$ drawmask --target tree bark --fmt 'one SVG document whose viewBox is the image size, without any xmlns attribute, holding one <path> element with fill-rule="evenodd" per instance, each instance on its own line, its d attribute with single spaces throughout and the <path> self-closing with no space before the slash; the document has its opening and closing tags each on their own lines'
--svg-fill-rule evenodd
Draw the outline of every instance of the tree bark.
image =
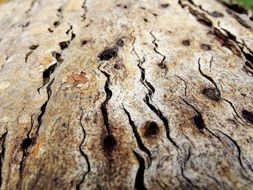
<svg viewBox="0 0 253 190">
<path fill-rule="evenodd" d="M 105 0 L 101 1 L 89 0 L 13 0 L 0 6 L 0 134 L 0 185 L 2 190 L 25 189 L 150 189 L 227 189 L 253 189 L 253 52 L 252 13 L 242 7 L 215 0 L 169 0 L 139 0 L 119 1 Z"/>
</svg>

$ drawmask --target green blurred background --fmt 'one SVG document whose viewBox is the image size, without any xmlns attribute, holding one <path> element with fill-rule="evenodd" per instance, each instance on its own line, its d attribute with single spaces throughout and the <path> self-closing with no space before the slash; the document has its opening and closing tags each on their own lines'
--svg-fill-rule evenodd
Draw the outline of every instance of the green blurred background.
<svg viewBox="0 0 253 190">
<path fill-rule="evenodd" d="M 236 0 L 238 3 L 242 5 L 251 9 L 252 11 L 253 9 L 253 0 Z"/>
</svg>

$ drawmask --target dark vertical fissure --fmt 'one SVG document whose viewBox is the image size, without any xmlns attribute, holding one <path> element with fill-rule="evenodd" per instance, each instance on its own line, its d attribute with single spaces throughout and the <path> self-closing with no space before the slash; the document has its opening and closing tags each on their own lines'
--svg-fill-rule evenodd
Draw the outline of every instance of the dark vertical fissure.
<svg viewBox="0 0 253 190">
<path fill-rule="evenodd" d="M 146 190 L 147 188 L 145 187 L 144 178 L 145 166 L 145 162 L 143 158 L 136 152 L 134 150 L 134 153 L 139 163 L 139 167 L 136 175 L 135 182 L 135 189 L 138 190 Z"/>
<path fill-rule="evenodd" d="M 103 116 L 104 124 L 106 128 L 106 130 L 108 134 L 108 135 L 112 135 L 111 128 L 111 126 L 109 122 L 108 115 L 107 107 L 108 103 L 112 96 L 112 92 L 109 87 L 110 83 L 110 75 L 106 72 L 100 69 L 101 64 L 98 68 L 102 74 L 106 77 L 106 81 L 104 87 L 105 92 L 106 94 L 106 98 L 102 104 L 101 105 L 101 111 Z"/>
<path fill-rule="evenodd" d="M 0 147 L 1 145 L 0 160 L 0 190 L 2 185 L 3 179 L 2 173 L 3 168 L 3 164 L 5 155 L 5 142 L 7 135 L 8 132 L 5 132 L 0 138 L 0 143 L 1 141 Z"/>
<path fill-rule="evenodd" d="M 151 156 L 152 156 L 150 150 L 146 147 L 142 141 L 142 140 L 139 133 L 137 129 L 137 127 L 134 122 L 131 118 L 131 116 L 129 112 L 124 108 L 126 107 L 123 107 L 123 109 L 125 112 L 127 116 L 133 132 L 139 148 L 144 152 L 145 152 L 149 159 L 150 164 L 148 165 L 150 165 L 152 160 L 150 159 L 152 159 Z"/>
<path fill-rule="evenodd" d="M 141 83 L 147 88 L 148 92 L 145 96 L 144 101 L 149 108 L 160 118 L 164 125 L 166 131 L 166 135 L 170 142 L 177 148 L 179 148 L 175 141 L 170 137 L 170 132 L 168 119 L 165 116 L 160 110 L 153 105 L 152 101 L 152 97 L 155 92 L 155 88 L 151 85 L 151 83 L 146 80 L 145 71 L 145 70 L 142 66 L 142 64 L 146 61 L 144 57 L 142 61 L 139 61 L 138 66 L 141 72 Z"/>
<path fill-rule="evenodd" d="M 76 186 L 76 189 L 79 190 L 81 186 L 82 183 L 84 182 L 85 178 L 89 172 L 90 172 L 91 168 L 89 160 L 88 155 L 84 153 L 83 149 L 82 151 L 82 146 L 84 143 L 86 136 L 86 132 L 82 123 L 83 116 L 84 114 L 83 109 L 81 109 L 81 114 L 79 122 L 80 125 L 83 133 L 83 137 L 81 142 L 79 146 L 79 150 L 81 154 L 84 158 L 86 160 L 87 166 L 87 170 L 83 175 L 80 181 Z"/>
</svg>

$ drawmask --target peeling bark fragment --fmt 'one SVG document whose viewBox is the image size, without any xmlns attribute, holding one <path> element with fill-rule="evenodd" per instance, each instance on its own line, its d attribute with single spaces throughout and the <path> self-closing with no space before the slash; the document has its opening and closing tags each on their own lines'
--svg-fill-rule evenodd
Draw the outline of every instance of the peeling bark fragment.
<svg viewBox="0 0 253 190">
<path fill-rule="evenodd" d="M 253 56 L 252 58 L 251 56 L 247 58 L 247 55 L 244 56 L 249 60 L 251 61 L 246 61 L 245 63 L 249 68 L 253 69 L 253 58 L 252 60 Z M 250 55 L 249 53 L 248 55 Z"/>
<path fill-rule="evenodd" d="M 207 27 L 212 27 L 213 25 L 212 21 L 208 18 L 206 16 L 204 13 L 201 13 L 196 10 L 195 10 L 190 7 L 189 8 L 190 12 L 197 20 L 199 22 L 204 25 L 209 26 Z"/>
<path fill-rule="evenodd" d="M 253 77 L 253 63 L 252 63 L 248 61 L 246 61 L 245 63 L 245 67 L 244 65 L 245 70 L 251 73 Z"/>
<path fill-rule="evenodd" d="M 244 14 L 248 15 L 248 10 L 242 6 L 238 4 L 232 3 L 228 3 L 224 1 L 220 0 L 219 0 L 221 3 L 229 9 L 236 12 L 236 13 L 240 14 Z"/>
<path fill-rule="evenodd" d="M 233 38 L 232 40 L 229 36 L 224 35 L 219 29 L 215 28 L 214 29 L 214 34 L 219 42 L 221 43 L 221 45 L 226 47 L 231 50 L 234 54 L 240 57 L 241 57 L 241 53 L 238 48 L 233 42 Z"/>
<path fill-rule="evenodd" d="M 253 29 L 252 28 L 248 23 L 247 25 L 246 21 L 243 20 L 240 16 L 233 12 L 229 10 L 227 10 L 228 13 L 233 16 L 238 23 L 239 23 L 244 27 L 249 29 Z"/>
</svg>

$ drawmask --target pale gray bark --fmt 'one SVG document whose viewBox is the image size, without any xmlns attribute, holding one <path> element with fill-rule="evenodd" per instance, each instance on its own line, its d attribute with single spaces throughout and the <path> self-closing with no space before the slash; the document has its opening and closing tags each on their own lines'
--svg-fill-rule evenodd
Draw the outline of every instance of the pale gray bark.
<svg viewBox="0 0 253 190">
<path fill-rule="evenodd" d="M 121 1 L 105 0 L 101 1 L 89 0 L 14 0 L 0 6 L 0 131 L 0 158 L 1 189 L 166 189 L 253 189 L 253 53 L 252 12 L 215 0 L 160 0 L 135 0 Z"/>
</svg>

